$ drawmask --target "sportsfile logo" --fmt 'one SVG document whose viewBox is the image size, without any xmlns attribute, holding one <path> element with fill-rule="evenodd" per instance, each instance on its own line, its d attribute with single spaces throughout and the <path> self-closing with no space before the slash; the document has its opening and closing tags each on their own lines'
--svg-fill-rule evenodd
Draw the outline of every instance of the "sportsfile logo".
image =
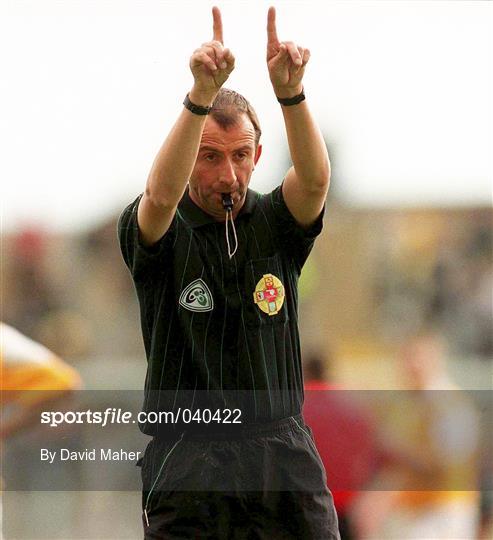
<svg viewBox="0 0 493 540">
<path fill-rule="evenodd" d="M 183 291 L 179 300 L 179 304 L 187 310 L 195 312 L 203 312 L 212 311 L 213 307 L 214 307 L 212 295 L 208 287 L 204 281 L 199 278 L 190 283 Z"/>
<path fill-rule="evenodd" d="M 95 424 L 101 427 L 112 424 L 142 424 L 146 423 L 153 424 L 174 424 L 182 423 L 187 424 L 194 423 L 215 424 L 213 423 L 230 424 L 242 423 L 241 416 L 243 412 L 239 409 L 207 409 L 192 409 L 179 407 L 174 411 L 140 411 L 135 417 L 131 411 L 125 411 L 120 408 L 108 407 L 105 411 L 88 409 L 84 411 L 42 411 L 40 417 L 41 424 L 47 424 L 51 427 L 57 427 L 64 424 Z"/>
</svg>

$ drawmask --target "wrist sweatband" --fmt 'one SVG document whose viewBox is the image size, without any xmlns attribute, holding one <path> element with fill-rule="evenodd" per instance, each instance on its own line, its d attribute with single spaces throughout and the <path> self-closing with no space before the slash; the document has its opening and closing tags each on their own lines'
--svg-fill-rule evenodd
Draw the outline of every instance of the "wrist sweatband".
<svg viewBox="0 0 493 540">
<path fill-rule="evenodd" d="M 276 96 L 278 101 L 281 105 L 288 106 L 296 105 L 298 104 L 305 99 L 304 89 L 302 89 L 301 93 L 297 95 L 290 98 L 280 98 Z"/>
<path fill-rule="evenodd" d="M 189 110 L 193 113 L 199 115 L 207 115 L 210 113 L 211 107 L 206 107 L 194 104 L 190 99 L 188 93 L 183 101 L 183 105 Z"/>
</svg>

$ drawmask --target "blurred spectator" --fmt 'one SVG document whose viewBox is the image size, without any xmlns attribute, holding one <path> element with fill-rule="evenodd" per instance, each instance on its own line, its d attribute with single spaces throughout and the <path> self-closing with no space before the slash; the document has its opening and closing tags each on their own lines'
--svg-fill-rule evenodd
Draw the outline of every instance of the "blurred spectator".
<svg viewBox="0 0 493 540">
<path fill-rule="evenodd" d="M 440 334 L 433 331 L 424 331 L 407 340 L 401 348 L 400 360 L 406 387 L 418 392 L 398 392 L 399 397 L 388 412 L 388 435 L 384 442 L 389 455 L 393 455 L 393 465 L 380 473 L 379 481 L 374 483 L 381 491 L 369 491 L 359 500 L 355 513 L 359 535 L 364 538 L 393 539 L 397 538 L 422 539 L 473 539 L 477 536 L 479 502 L 478 491 L 478 459 L 479 418 L 468 398 L 450 379 L 446 371 L 444 342 Z"/>
<path fill-rule="evenodd" d="M 0 387 L 2 420 L 0 426 L 0 459 L 3 453 L 3 440 L 14 435 L 33 424 L 39 422 L 39 413 L 47 403 L 53 403 L 81 386 L 81 380 L 77 372 L 46 348 L 25 336 L 13 328 L 0 321 Z M 2 506 L 0 498 L 0 540 L 2 537 Z M 2 481 L 0 477 L 0 497 L 2 488 Z"/>
<path fill-rule="evenodd" d="M 65 241 L 34 228 L 27 228 L 14 236 L 7 242 L 5 267 L 2 271 L 7 285 L 1 289 L 4 311 L 4 317 L 10 324 L 43 344 L 64 358 L 85 354 L 87 350 L 88 330 L 86 322 L 73 302 L 74 293 L 80 285 L 70 283 L 71 276 L 76 274 L 76 265 L 67 263 L 67 257 L 70 257 L 70 241 L 67 246 Z"/>
<path fill-rule="evenodd" d="M 307 424 L 312 430 L 315 442 L 326 471 L 328 486 L 332 493 L 339 520 L 340 540 L 351 540 L 355 537 L 349 513 L 348 511 L 358 494 L 358 490 L 364 488 L 375 469 L 377 457 L 373 429 L 369 416 L 356 401 L 356 391 L 349 391 L 327 381 L 324 360 L 318 355 L 311 355 L 303 361 L 305 397 L 303 415 Z"/>
<path fill-rule="evenodd" d="M 381 253 L 375 270 L 374 287 L 374 298 L 384 332 L 389 337 L 401 339 L 403 335 L 416 329 L 424 312 L 430 324 L 440 326 L 453 349 L 464 356 L 475 356 L 490 360 L 493 353 L 493 308 L 491 297 L 493 283 L 491 211 L 476 210 L 454 216 L 439 211 L 435 215 L 417 214 L 413 222 L 410 215 L 405 214 L 391 222 L 379 245 Z"/>
<path fill-rule="evenodd" d="M 37 413 L 46 403 L 65 396 L 72 391 L 81 387 L 81 380 L 76 370 L 71 367 L 45 347 L 25 336 L 5 323 L 0 322 L 1 351 L 0 356 L 0 386 L 2 393 L 2 422 L 0 430 L 0 439 L 4 439 L 27 427 L 30 423 L 39 420 Z"/>
<path fill-rule="evenodd" d="M 6 292 L 8 301 L 6 302 L 8 318 L 14 326 L 21 329 L 31 335 L 37 336 L 37 325 L 40 319 L 50 312 L 58 309 L 60 305 L 55 291 L 50 282 L 50 271 L 46 263 L 46 248 L 47 238 L 43 232 L 34 228 L 21 231 L 11 240 L 9 264 L 7 275 L 9 286 Z"/>
<path fill-rule="evenodd" d="M 441 322 L 451 336 L 455 336 L 458 348 L 483 358 L 490 358 L 493 354 L 493 308 L 491 300 L 491 292 L 493 284 L 492 252 L 492 240 L 490 228 L 480 226 L 469 231 L 461 242 L 457 242 L 453 249 L 441 249 L 432 276 L 432 293 L 429 305 L 429 314 L 432 321 Z"/>
</svg>

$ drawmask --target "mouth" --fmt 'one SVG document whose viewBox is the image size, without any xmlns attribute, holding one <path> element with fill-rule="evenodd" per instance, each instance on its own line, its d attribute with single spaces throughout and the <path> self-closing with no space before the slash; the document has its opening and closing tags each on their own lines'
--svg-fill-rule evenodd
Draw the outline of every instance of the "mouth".
<svg viewBox="0 0 493 540">
<path fill-rule="evenodd" d="M 230 196 L 233 201 L 234 205 L 235 204 L 239 201 L 241 197 L 240 196 L 237 192 L 217 192 L 216 195 L 217 200 L 222 204 L 224 195 L 225 196 Z"/>
<path fill-rule="evenodd" d="M 222 205 L 225 211 L 232 211 L 233 209 L 234 203 L 232 198 L 230 194 L 228 193 L 223 193 L 222 196 Z"/>
</svg>

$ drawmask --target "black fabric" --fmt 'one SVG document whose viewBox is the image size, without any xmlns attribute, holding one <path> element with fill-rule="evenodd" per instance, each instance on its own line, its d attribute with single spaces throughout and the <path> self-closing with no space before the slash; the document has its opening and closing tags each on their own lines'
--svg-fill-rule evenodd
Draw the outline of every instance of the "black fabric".
<svg viewBox="0 0 493 540">
<path fill-rule="evenodd" d="M 291 419 L 282 420 L 281 425 L 268 432 L 263 428 L 258 435 L 231 440 L 210 438 L 200 440 L 183 438 L 175 441 L 152 440 L 149 444 L 142 463 L 142 476 L 144 487 L 142 503 L 145 538 L 165 538 L 262 539 L 302 539 L 311 540 L 339 538 L 337 519 L 330 493 L 326 487 L 325 473 L 308 427 L 299 420 Z"/>
<path fill-rule="evenodd" d="M 124 210 L 117 225 L 123 257 L 132 275 L 139 300 L 142 330 L 148 364 L 143 410 L 176 413 L 182 409 L 240 410 L 242 426 L 163 424 L 140 424 L 141 431 L 154 436 L 146 450 L 142 463 L 144 524 L 145 538 L 284 539 L 338 539 L 337 520 L 331 495 L 327 489 L 324 470 L 309 430 L 299 418 L 303 401 L 298 315 L 297 283 L 302 268 L 322 227 L 323 211 L 308 231 L 298 225 L 285 204 L 281 186 L 264 196 L 248 189 L 245 203 L 235 221 L 239 245 L 234 258 L 228 259 L 224 222 L 218 222 L 194 204 L 187 193 L 183 196 L 169 229 L 162 239 L 150 248 L 141 244 L 137 220 L 138 198 Z M 281 282 L 275 285 L 279 298 L 284 295 L 284 304 L 272 301 L 270 314 L 259 309 L 257 285 L 273 279 L 272 275 Z M 189 294 L 193 283 L 200 284 Z"/>
<path fill-rule="evenodd" d="M 332 497 L 327 493 L 311 494 L 291 492 L 244 492 L 237 494 L 213 491 L 200 493 L 192 492 L 175 492 L 169 497 L 162 500 L 158 515 L 150 517 L 149 527 L 143 517 L 144 535 L 145 540 L 157 539 L 161 540 L 196 539 L 227 540 L 331 540 L 340 539 L 337 529 L 337 519 L 332 512 L 329 516 L 327 510 L 332 504 Z"/>
<path fill-rule="evenodd" d="M 308 231 L 296 224 L 284 201 L 280 187 L 265 196 L 248 189 L 246 202 L 235 221 L 239 244 L 237 254 L 230 261 L 227 254 L 224 223 L 216 221 L 194 204 L 186 192 L 169 229 L 162 239 L 149 249 L 140 242 L 137 220 L 139 197 L 125 209 L 119 220 L 118 229 L 123 257 L 132 274 L 139 299 L 142 329 L 148 365 L 145 387 L 146 396 L 143 409 L 147 411 L 175 411 L 179 408 L 208 407 L 214 409 L 241 408 L 243 422 L 265 422 L 300 414 L 303 400 L 299 336 L 297 321 L 297 282 L 302 267 L 312 248 L 315 237 L 321 232 L 323 212 Z M 256 284 L 268 273 L 280 278 L 285 294 L 284 304 L 277 314 L 270 315 L 261 311 L 254 301 Z M 212 311 L 193 312 L 178 303 L 181 293 L 198 278 L 207 285 L 213 300 Z M 142 424 L 140 429 L 147 434 L 156 435 L 158 427 L 154 424 Z"/>
</svg>

